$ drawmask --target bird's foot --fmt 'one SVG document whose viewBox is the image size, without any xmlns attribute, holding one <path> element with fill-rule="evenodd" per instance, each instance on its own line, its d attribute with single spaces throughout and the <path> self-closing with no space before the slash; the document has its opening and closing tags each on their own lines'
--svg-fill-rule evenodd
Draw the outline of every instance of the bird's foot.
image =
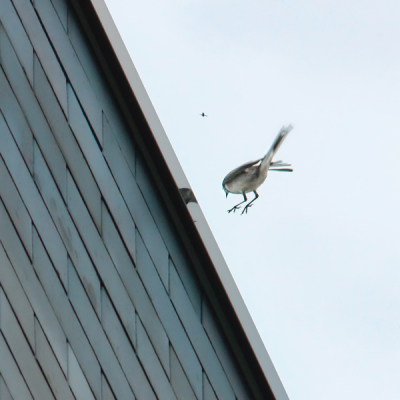
<svg viewBox="0 0 400 400">
<path fill-rule="evenodd" d="M 231 213 L 233 211 L 234 212 L 242 207 L 238 206 L 234 206 L 232 209 L 228 210 L 228 213 Z"/>
<path fill-rule="evenodd" d="M 241 214 L 242 216 L 245 212 L 247 215 L 248 209 L 248 208 L 253 206 L 253 204 L 249 204 L 245 206 Z"/>
</svg>

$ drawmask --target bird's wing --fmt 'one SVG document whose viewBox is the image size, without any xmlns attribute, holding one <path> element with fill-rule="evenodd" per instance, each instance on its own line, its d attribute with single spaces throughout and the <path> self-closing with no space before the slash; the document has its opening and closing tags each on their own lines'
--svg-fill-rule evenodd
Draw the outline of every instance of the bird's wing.
<svg viewBox="0 0 400 400">
<path fill-rule="evenodd" d="M 293 169 L 289 168 L 283 168 L 279 169 L 269 168 L 269 171 L 278 171 L 289 172 L 293 172 Z"/>
<path fill-rule="evenodd" d="M 228 183 L 233 179 L 243 172 L 248 168 L 255 165 L 256 164 L 262 160 L 260 159 L 254 161 L 248 162 L 236 168 L 226 175 L 226 176 L 223 181 L 223 185 L 226 183 Z"/>
</svg>

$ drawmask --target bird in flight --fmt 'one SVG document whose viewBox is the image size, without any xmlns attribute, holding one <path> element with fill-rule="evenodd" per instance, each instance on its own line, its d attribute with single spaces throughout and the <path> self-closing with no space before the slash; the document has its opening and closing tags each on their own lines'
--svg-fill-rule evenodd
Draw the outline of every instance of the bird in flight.
<svg viewBox="0 0 400 400">
<path fill-rule="evenodd" d="M 256 190 L 263 184 L 267 177 L 268 170 L 290 172 L 294 170 L 290 168 L 283 168 L 292 166 L 279 160 L 274 162 L 272 160 L 278 149 L 285 138 L 293 128 L 291 124 L 286 127 L 283 125 L 271 147 L 264 157 L 255 161 L 251 161 L 236 168 L 227 175 L 224 179 L 222 185 L 227 197 L 229 193 L 236 194 L 243 194 L 244 200 L 236 205 L 227 212 L 234 212 L 242 207 L 239 206 L 247 201 L 246 193 L 254 192 L 255 196 L 244 208 L 241 214 L 246 213 L 253 203 L 259 196 Z"/>
<path fill-rule="evenodd" d="M 204 113 L 204 112 L 198 115 L 201 115 L 203 117 L 207 117 L 209 116 Z"/>
</svg>

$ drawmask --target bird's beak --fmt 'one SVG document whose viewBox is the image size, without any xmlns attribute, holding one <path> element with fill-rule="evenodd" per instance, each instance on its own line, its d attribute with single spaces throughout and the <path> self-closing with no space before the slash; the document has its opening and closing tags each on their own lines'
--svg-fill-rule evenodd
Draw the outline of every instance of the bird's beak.
<svg viewBox="0 0 400 400">
<path fill-rule="evenodd" d="M 228 196 L 229 192 L 226 192 L 226 199 Z"/>
</svg>

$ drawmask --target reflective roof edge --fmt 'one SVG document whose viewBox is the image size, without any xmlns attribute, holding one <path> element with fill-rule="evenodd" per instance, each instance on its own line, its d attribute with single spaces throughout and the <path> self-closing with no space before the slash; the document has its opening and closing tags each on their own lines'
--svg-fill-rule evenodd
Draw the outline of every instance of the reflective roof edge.
<svg viewBox="0 0 400 400">
<path fill-rule="evenodd" d="M 199 247 L 199 243 L 192 244 L 194 249 L 207 255 L 212 265 L 208 265 L 208 273 L 217 275 L 218 279 L 209 276 L 209 281 L 216 286 L 218 292 L 218 298 L 224 300 L 222 304 L 224 314 L 230 317 L 229 322 L 232 326 L 233 333 L 239 337 L 239 345 L 246 347 L 245 340 L 252 351 L 244 351 L 244 357 L 256 358 L 248 361 L 262 393 L 260 398 L 272 398 L 271 395 L 264 397 L 266 386 L 259 381 L 263 378 L 277 400 L 290 400 L 264 345 L 246 306 L 199 205 L 194 201 L 185 206 L 178 189 L 183 188 L 191 188 L 189 183 L 139 76 L 108 9 L 103 0 L 71 0 L 74 7 L 92 44 L 96 42 L 98 47 L 94 53 L 103 52 L 103 67 L 107 68 L 106 74 L 120 90 L 124 99 L 132 97 L 126 104 L 127 109 L 136 101 L 143 121 L 142 125 L 147 125 L 154 141 L 151 153 L 154 158 L 154 151 L 159 150 L 167 167 L 169 174 L 165 174 L 162 184 L 167 186 L 171 200 L 177 210 L 173 219 L 179 218 L 181 227 L 187 230 L 196 231 L 198 235 L 188 235 L 193 242 L 199 237 L 203 249 Z M 218 287 L 220 282 L 223 292 Z M 206 268 L 203 263 L 200 268 Z M 207 258 L 204 255 L 202 261 Z M 174 183 L 169 179 L 171 176 Z"/>
</svg>

